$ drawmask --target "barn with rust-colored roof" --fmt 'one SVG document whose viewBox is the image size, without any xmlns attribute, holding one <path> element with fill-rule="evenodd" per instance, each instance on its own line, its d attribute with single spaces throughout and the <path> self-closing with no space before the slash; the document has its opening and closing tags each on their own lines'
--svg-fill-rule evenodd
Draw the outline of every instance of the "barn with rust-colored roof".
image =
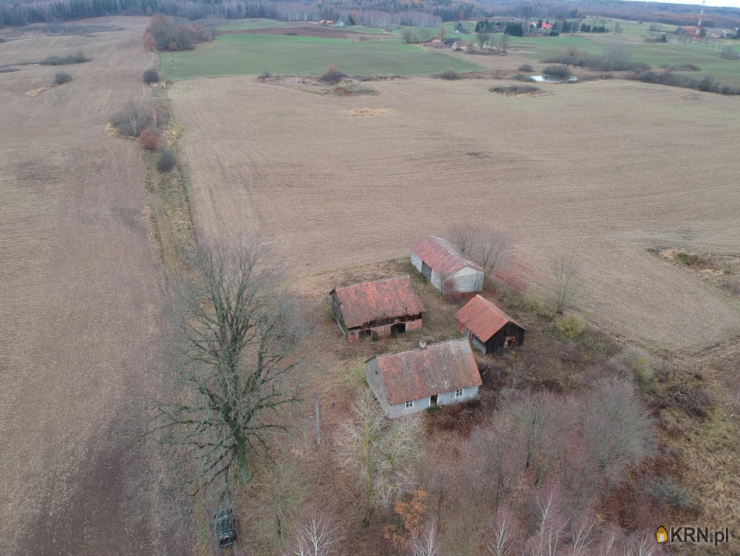
<svg viewBox="0 0 740 556">
<path fill-rule="evenodd" d="M 484 353 L 497 353 L 501 354 L 505 351 L 515 347 L 523 345 L 526 329 L 517 323 L 495 304 L 479 295 L 475 296 L 456 315 L 458 322 L 458 330 L 469 339 L 474 347 Z"/>
<path fill-rule="evenodd" d="M 442 342 L 427 346 L 422 341 L 418 348 L 402 352 L 376 356 L 366 362 L 366 379 L 387 416 L 393 418 L 421 411 L 429 407 L 452 404 L 477 399 L 478 389 L 482 382 L 470 344 L 466 338 Z"/>
<path fill-rule="evenodd" d="M 330 294 L 333 315 L 345 337 L 351 342 L 370 337 L 374 339 L 393 337 L 404 332 L 421 329 L 424 306 L 422 301 L 413 289 L 409 275 L 405 276 L 367 282 L 333 290 Z"/>
<path fill-rule="evenodd" d="M 484 273 L 483 268 L 477 263 L 470 259 L 444 239 L 433 236 L 426 236 L 412 245 L 410 259 L 413 266 L 443 294 L 474 292 L 482 291 L 483 287 Z"/>
</svg>

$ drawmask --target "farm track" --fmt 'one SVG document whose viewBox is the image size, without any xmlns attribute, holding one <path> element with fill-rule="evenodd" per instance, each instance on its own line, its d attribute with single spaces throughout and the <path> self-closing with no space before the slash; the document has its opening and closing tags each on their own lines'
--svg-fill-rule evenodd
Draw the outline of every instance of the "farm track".
<svg viewBox="0 0 740 556">
<path fill-rule="evenodd" d="M 0 211 L 0 434 L 3 440 L 0 475 L 0 555 L 186 554 L 179 539 L 167 538 L 157 508 L 136 496 L 154 461 L 128 430 L 133 408 L 154 388 L 153 370 L 163 335 L 166 300 L 161 268 L 149 238 L 143 213 L 145 194 L 142 149 L 135 142 L 104 135 L 106 120 L 128 100 L 148 101 L 151 93 L 141 81 L 141 74 L 157 60 L 142 49 L 141 38 L 147 18 L 109 18 L 101 21 L 123 26 L 126 30 L 85 36 L 37 37 L 0 43 L 0 65 L 81 51 L 93 61 L 66 67 L 25 66 L 18 72 L 0 75 L 0 189 L 3 199 Z M 49 84 L 59 70 L 68 71 L 75 80 L 31 98 L 23 93 Z"/>
<path fill-rule="evenodd" d="M 381 95 L 364 98 L 325 98 L 258 82 L 253 76 L 178 82 L 171 92 L 175 117 L 187 130 L 180 145 L 189 169 L 194 219 L 198 233 L 223 239 L 254 230 L 266 235 L 296 275 L 405 256 L 411 241 L 427 233 L 443 234 L 449 223 L 492 224 L 513 236 L 514 262 L 527 269 L 522 277 L 536 289 L 545 290 L 551 260 L 560 253 L 575 252 L 584 262 L 584 286 L 580 302 L 594 324 L 649 347 L 691 354 L 736 336 L 740 328 L 740 311 L 713 286 L 675 266 L 658 261 L 647 248 L 670 247 L 738 254 L 740 192 L 735 185 L 734 146 L 718 131 L 740 120 L 738 99 L 618 80 L 568 85 L 544 85 L 550 94 L 536 98 L 509 98 L 487 92 L 491 80 L 443 81 L 423 78 L 372 83 Z M 347 118 L 342 112 L 355 108 L 393 109 L 393 114 L 367 118 Z"/>
</svg>

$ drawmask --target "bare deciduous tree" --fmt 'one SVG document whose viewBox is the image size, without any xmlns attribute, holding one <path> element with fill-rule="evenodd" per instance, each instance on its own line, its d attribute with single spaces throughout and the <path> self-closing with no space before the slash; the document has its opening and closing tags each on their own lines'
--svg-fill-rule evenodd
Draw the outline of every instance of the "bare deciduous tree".
<svg viewBox="0 0 740 556">
<path fill-rule="evenodd" d="M 520 532 L 519 525 L 510 510 L 505 507 L 501 507 L 492 519 L 489 525 L 486 547 L 489 553 L 495 556 L 516 556 L 519 550 L 518 544 Z"/>
<path fill-rule="evenodd" d="M 624 381 L 610 379 L 597 381 L 585 402 L 583 417 L 583 441 L 591 457 L 593 472 L 597 478 L 606 479 L 608 485 L 614 485 L 622 478 L 625 470 L 629 465 L 637 465 L 655 453 L 657 442 L 655 425 L 638 398 L 632 384 Z"/>
<path fill-rule="evenodd" d="M 421 449 L 419 439 L 421 431 L 421 423 L 418 414 L 392 420 L 388 420 L 369 389 L 365 389 L 355 404 L 353 421 L 345 425 L 338 438 L 341 461 L 343 466 L 357 473 L 357 478 L 363 489 L 364 509 L 363 525 L 368 525 L 371 517 L 378 504 L 385 504 L 411 490 L 413 476 L 410 464 L 420 457 Z"/>
<path fill-rule="evenodd" d="M 475 226 L 468 224 L 454 224 L 448 228 L 447 233 L 450 243 L 462 252 L 462 253 L 469 254 L 474 245 L 477 230 Z"/>
<path fill-rule="evenodd" d="M 531 556 L 556 556 L 564 539 L 567 520 L 562 517 L 560 509 L 560 497 L 558 488 L 554 486 L 549 488 L 536 499 L 536 508 L 539 525 L 537 533 L 529 540 Z"/>
<path fill-rule="evenodd" d="M 291 553 L 297 556 L 331 556 L 336 553 L 336 546 L 340 540 L 336 528 L 327 517 L 319 513 L 314 513 L 305 524 L 298 528 L 296 544 Z"/>
<path fill-rule="evenodd" d="M 507 250 L 509 246 L 509 241 L 506 235 L 499 231 L 491 228 L 478 229 L 475 238 L 473 253 L 482 266 L 487 275 L 501 266 L 504 261 Z"/>
<path fill-rule="evenodd" d="M 276 286 L 276 278 L 261 243 L 253 240 L 243 242 L 231 250 L 220 247 L 198 249 L 192 260 L 193 278 L 184 296 L 180 317 L 180 340 L 170 377 L 176 391 L 172 399 L 152 399 L 152 414 L 147 433 L 158 433 L 171 449 L 173 464 L 190 471 L 182 485 L 192 500 L 208 485 L 222 498 L 228 495 L 232 485 L 248 483 L 252 476 L 252 466 L 257 458 L 269 458 L 270 436 L 288 429 L 281 416 L 298 401 L 298 386 L 294 372 L 301 362 L 295 352 L 299 328 L 294 319 L 293 305 Z"/>
<path fill-rule="evenodd" d="M 487 275 L 489 274 L 504 262 L 506 252 L 509 246 L 509 241 L 505 234 L 491 227 L 480 227 L 469 224 L 456 224 L 448 228 L 448 236 L 450 243 L 456 247 L 462 252 L 480 263 Z"/>
<path fill-rule="evenodd" d="M 423 529 L 420 535 L 411 542 L 410 550 L 412 556 L 442 556 L 442 551 L 438 536 L 438 528 L 436 520 L 431 520 Z"/>
<path fill-rule="evenodd" d="M 578 293 L 580 285 L 580 273 L 582 264 L 580 260 L 572 255 L 561 255 L 554 260 L 552 267 L 553 273 L 553 277 L 551 285 L 551 293 L 552 299 L 556 312 L 561 313 L 572 304 Z"/>
</svg>

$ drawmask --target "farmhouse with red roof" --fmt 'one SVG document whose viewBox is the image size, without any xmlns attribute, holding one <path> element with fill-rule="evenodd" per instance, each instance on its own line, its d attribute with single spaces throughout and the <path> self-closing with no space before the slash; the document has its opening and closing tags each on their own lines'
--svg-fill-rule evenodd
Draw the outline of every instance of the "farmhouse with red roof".
<svg viewBox="0 0 740 556">
<path fill-rule="evenodd" d="M 424 305 L 422 301 L 413 289 L 409 275 L 399 277 L 367 282 L 333 290 L 330 294 L 332 311 L 340 329 L 350 343 L 365 338 L 381 339 L 421 328 Z"/>
<path fill-rule="evenodd" d="M 433 236 L 427 236 L 412 245 L 410 259 L 413 266 L 443 294 L 450 293 L 478 292 L 483 289 L 484 270 L 481 266 L 468 258 L 446 240 Z"/>
<path fill-rule="evenodd" d="M 526 329 L 514 321 L 503 311 L 492 302 L 476 294 L 456 315 L 458 322 L 458 330 L 468 338 L 474 347 L 484 353 L 502 353 L 511 348 L 523 345 Z"/>
<path fill-rule="evenodd" d="M 418 412 L 433 406 L 454 404 L 477 399 L 479 386 L 483 383 L 468 339 L 462 338 L 426 346 L 422 341 L 418 348 L 402 352 L 376 356 L 366 362 L 366 379 L 388 418 L 394 418 Z"/>
</svg>

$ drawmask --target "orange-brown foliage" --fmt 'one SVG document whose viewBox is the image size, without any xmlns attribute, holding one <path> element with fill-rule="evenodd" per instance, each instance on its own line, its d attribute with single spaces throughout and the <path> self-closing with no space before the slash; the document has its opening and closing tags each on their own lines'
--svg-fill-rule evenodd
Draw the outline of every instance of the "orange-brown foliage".
<svg viewBox="0 0 740 556">
<path fill-rule="evenodd" d="M 144 148 L 150 150 L 155 151 L 158 146 L 158 141 L 157 137 L 148 130 L 145 130 L 140 134 L 139 141 Z"/>
</svg>

